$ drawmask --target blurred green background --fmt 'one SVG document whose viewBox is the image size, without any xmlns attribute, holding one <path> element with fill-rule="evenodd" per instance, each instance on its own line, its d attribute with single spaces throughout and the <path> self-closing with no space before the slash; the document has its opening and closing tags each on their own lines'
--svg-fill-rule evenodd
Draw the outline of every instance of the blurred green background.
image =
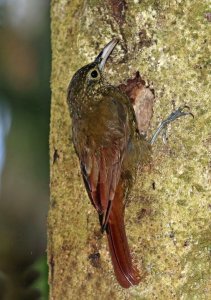
<svg viewBox="0 0 211 300">
<path fill-rule="evenodd" d="M 48 186 L 49 178 L 48 140 L 49 126 L 50 86 L 50 62 L 51 58 L 50 47 L 50 5 L 49 0 L 0 0 L 0 300 L 47 299 L 47 273 L 46 250 L 46 225 L 49 194 Z"/>
</svg>

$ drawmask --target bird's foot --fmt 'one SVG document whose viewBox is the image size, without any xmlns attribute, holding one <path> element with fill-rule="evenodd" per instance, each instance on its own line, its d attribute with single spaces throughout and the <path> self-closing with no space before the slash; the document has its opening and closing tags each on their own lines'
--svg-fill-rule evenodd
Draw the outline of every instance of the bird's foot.
<svg viewBox="0 0 211 300">
<path fill-rule="evenodd" d="M 189 111 L 183 111 L 186 109 L 190 110 L 189 106 L 185 105 L 181 107 L 174 111 L 163 121 L 161 123 L 153 135 L 150 141 L 150 145 L 153 145 L 157 139 L 157 138 L 161 132 L 162 134 L 164 144 L 165 143 L 166 143 L 168 138 L 167 137 L 167 126 L 171 123 L 177 119 L 182 116 L 189 115 L 191 115 L 194 119 L 194 115 Z"/>
</svg>

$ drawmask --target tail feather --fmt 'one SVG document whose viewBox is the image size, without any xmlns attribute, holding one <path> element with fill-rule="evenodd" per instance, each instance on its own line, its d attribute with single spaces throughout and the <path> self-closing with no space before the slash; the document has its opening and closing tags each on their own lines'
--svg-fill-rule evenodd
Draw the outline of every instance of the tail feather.
<svg viewBox="0 0 211 300">
<path fill-rule="evenodd" d="M 119 185 L 116 192 L 109 218 L 107 227 L 106 229 L 109 247 L 110 254 L 112 259 L 113 266 L 116 277 L 120 285 L 125 288 L 129 288 L 131 286 L 139 284 L 141 279 L 138 270 L 134 267 L 132 263 L 132 259 L 129 248 L 125 230 L 124 223 L 124 217 L 123 196 L 122 189 L 120 185 Z"/>
</svg>

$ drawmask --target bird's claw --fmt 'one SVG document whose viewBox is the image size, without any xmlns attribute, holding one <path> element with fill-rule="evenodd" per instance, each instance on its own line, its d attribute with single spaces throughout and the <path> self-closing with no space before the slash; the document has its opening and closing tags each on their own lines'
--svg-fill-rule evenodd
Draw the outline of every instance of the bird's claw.
<svg viewBox="0 0 211 300">
<path fill-rule="evenodd" d="M 163 121 L 162 121 L 160 125 L 151 139 L 150 142 L 151 146 L 155 142 L 159 134 L 162 132 L 163 133 L 162 135 L 163 141 L 166 145 L 168 139 L 167 134 L 167 126 L 172 122 L 179 118 L 179 117 L 187 115 L 191 115 L 194 119 L 194 115 L 189 111 L 183 111 L 186 109 L 190 110 L 190 107 L 186 105 L 179 107 L 178 109 L 174 111 Z"/>
<path fill-rule="evenodd" d="M 175 120 L 181 116 L 190 115 L 194 118 L 193 112 L 192 114 L 190 111 L 185 112 L 184 110 L 186 109 L 190 110 L 190 107 L 187 105 L 185 105 L 178 108 L 178 109 L 171 113 L 169 117 L 167 119 L 169 118 L 169 120 L 172 116 L 172 120 L 170 120 L 170 122 Z"/>
</svg>

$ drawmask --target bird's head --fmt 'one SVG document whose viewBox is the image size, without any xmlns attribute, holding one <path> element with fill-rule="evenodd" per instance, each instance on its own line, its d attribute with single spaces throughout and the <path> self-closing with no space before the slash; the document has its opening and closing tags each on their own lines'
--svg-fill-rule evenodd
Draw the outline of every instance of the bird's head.
<svg viewBox="0 0 211 300">
<path fill-rule="evenodd" d="M 88 94 L 92 94 L 99 85 L 102 84 L 103 80 L 102 79 L 102 75 L 106 62 L 112 51 L 115 47 L 118 42 L 118 40 L 117 39 L 113 39 L 106 45 L 93 62 L 87 65 L 86 65 L 77 71 L 70 82 L 68 89 L 68 101 L 71 106 L 71 102 L 74 102 L 78 100 L 83 101 L 82 97 L 83 98 Z"/>
</svg>

